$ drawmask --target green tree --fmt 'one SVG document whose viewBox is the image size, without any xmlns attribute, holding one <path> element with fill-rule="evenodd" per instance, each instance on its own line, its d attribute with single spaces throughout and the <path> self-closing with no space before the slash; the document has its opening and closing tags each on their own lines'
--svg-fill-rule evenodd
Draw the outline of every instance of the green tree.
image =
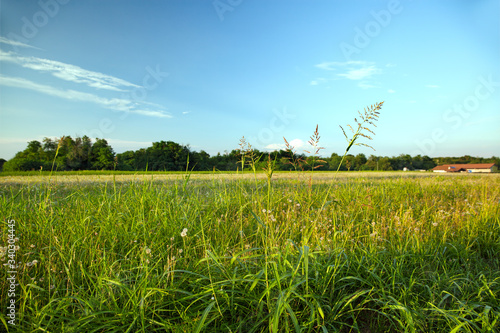
<svg viewBox="0 0 500 333">
<path fill-rule="evenodd" d="M 336 153 L 332 153 L 332 154 L 328 160 L 327 160 L 329 167 L 330 170 L 337 170 L 338 167 L 342 160 L 342 156 L 340 156 Z M 343 164 L 340 168 L 340 170 L 346 170 L 345 165 L 345 163 L 343 163 Z"/>
<path fill-rule="evenodd" d="M 391 163 L 392 159 L 388 157 L 380 157 L 378 161 L 378 166 L 379 170 L 384 171 L 389 171 L 394 170 Z"/>
<path fill-rule="evenodd" d="M 419 170 L 424 168 L 424 164 L 423 159 L 421 155 L 417 155 L 413 157 L 412 158 L 412 169 Z"/>
<path fill-rule="evenodd" d="M 364 167 L 365 170 L 378 170 L 378 163 L 379 157 L 378 157 L 374 155 L 370 155 L 365 164 Z"/>
<path fill-rule="evenodd" d="M 28 141 L 28 145 L 24 152 L 26 153 L 27 157 L 39 159 L 43 156 L 43 151 L 41 143 L 38 141 L 34 140 L 29 142 Z"/>
<path fill-rule="evenodd" d="M 26 149 L 20 152 L 16 153 L 14 158 L 4 163 L 3 168 L 4 171 L 24 171 L 44 169 L 50 168 L 50 164 L 45 160 L 42 145 L 39 141 L 34 140 L 29 142 Z"/>
<path fill-rule="evenodd" d="M 42 146 L 44 154 L 44 157 L 46 161 L 53 161 L 55 157 L 58 145 L 57 141 L 47 137 L 46 136 L 43 140 L 43 146 Z"/>
<path fill-rule="evenodd" d="M 359 171 L 360 170 L 365 170 L 365 168 L 364 167 L 367 162 L 367 160 L 366 156 L 362 153 L 359 154 L 354 157 L 354 169 Z"/>
<path fill-rule="evenodd" d="M 78 137 L 74 140 L 71 141 L 66 155 L 66 163 L 68 168 L 72 170 L 84 170 L 89 168 L 89 161 L 90 155 L 92 148 L 92 144 L 90 139 L 86 135 L 82 138 Z"/>
<path fill-rule="evenodd" d="M 126 151 L 126 152 L 119 154 L 116 155 L 117 163 L 117 170 L 128 171 L 130 171 L 139 170 L 135 168 L 135 162 L 136 164 L 135 157 L 135 152 L 133 151 Z"/>
<path fill-rule="evenodd" d="M 210 155 L 202 149 L 199 153 L 197 152 L 191 152 L 190 157 L 190 162 L 191 160 L 195 171 L 207 171 L 211 170 L 210 165 Z"/>
<path fill-rule="evenodd" d="M 92 169 L 97 170 L 109 170 L 114 169 L 115 162 L 114 159 L 115 155 L 112 148 L 105 139 L 100 139 L 96 138 L 96 142 L 92 146 L 90 154 L 90 164 Z"/>
<path fill-rule="evenodd" d="M 434 162 L 434 160 L 433 159 L 426 155 L 425 154 L 422 158 L 422 168 L 426 170 L 429 170 L 433 168 L 438 165 Z"/>
</svg>

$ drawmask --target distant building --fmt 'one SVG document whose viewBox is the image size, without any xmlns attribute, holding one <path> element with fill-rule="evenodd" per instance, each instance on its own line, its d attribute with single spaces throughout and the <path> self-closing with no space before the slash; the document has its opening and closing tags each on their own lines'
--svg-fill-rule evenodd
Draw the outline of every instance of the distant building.
<svg viewBox="0 0 500 333">
<path fill-rule="evenodd" d="M 448 164 L 434 167 L 432 170 L 434 172 L 458 172 L 479 173 L 489 173 L 498 171 L 498 167 L 493 163 L 486 163 L 484 164 Z"/>
</svg>

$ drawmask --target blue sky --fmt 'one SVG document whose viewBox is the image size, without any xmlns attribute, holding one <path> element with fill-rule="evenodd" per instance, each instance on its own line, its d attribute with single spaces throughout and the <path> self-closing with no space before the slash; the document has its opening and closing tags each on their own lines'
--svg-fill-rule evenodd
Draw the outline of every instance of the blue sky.
<svg viewBox="0 0 500 333">
<path fill-rule="evenodd" d="M 283 135 L 302 152 L 318 123 L 323 155 L 344 152 L 346 142 L 338 125 L 353 124 L 358 111 L 377 102 L 385 101 L 372 145 L 377 151 L 358 146 L 350 152 L 392 156 L 402 154 L 438 156 L 499 156 L 500 150 L 500 2 L 493 0 L 350 1 L 248 0 L 93 1 L 55 0 L 27 1 L 1 0 L 0 5 L 0 157 L 10 159 L 31 140 L 67 135 L 106 138 L 117 152 L 148 147 L 153 141 L 170 140 L 213 154 L 238 148 L 238 140 L 244 135 L 254 147 L 263 150 L 283 147 Z"/>
</svg>

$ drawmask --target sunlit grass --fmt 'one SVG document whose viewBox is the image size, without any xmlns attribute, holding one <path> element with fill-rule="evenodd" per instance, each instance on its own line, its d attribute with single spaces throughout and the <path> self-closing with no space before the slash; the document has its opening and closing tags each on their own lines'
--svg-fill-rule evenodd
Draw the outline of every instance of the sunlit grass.
<svg viewBox="0 0 500 333">
<path fill-rule="evenodd" d="M 273 174 L 271 191 L 266 174 L 192 174 L 187 182 L 182 176 L 133 175 L 79 176 L 77 180 L 67 181 L 69 176 L 56 174 L 5 181 L 0 189 L 1 213 L 4 231 L 7 219 L 15 219 L 19 250 L 16 326 L 19 332 L 41 331 L 60 332 L 161 332 L 276 332 L 280 331 L 341 332 L 493 332 L 499 329 L 500 285 L 500 175 L 438 175 L 426 173 L 340 173 L 334 179 L 331 173 L 278 172 Z M 7 303 L 7 284 L 0 283 L 2 309 Z M 14 332 L 2 310 L 2 325 Z M 0 281 L 7 281 L 6 269 L 0 272 Z"/>
<path fill-rule="evenodd" d="M 499 328 L 500 260 L 500 179 L 499 175 L 439 175 L 416 173 L 313 173 L 317 159 L 312 159 L 309 172 L 275 172 L 275 162 L 269 156 L 263 172 L 255 168 L 259 159 L 244 138 L 240 141 L 242 169 L 249 165 L 252 173 L 190 173 L 142 173 L 124 174 L 108 173 L 76 174 L 54 173 L 27 176 L 9 175 L 1 178 L 1 212 L 6 230 L 8 221 L 14 219 L 17 249 L 16 327 L 7 323 L 11 319 L 3 313 L 0 318 L 4 328 L 12 331 L 116 332 L 493 332 Z M 353 145 L 365 145 L 359 139 L 372 139 L 365 132 L 375 133 L 365 126 L 374 126 L 383 102 L 364 110 L 350 139 L 343 158 Z M 0 284 L 3 307 L 13 298 L 7 284 Z M 317 126 L 310 142 L 315 156 L 320 151 Z M 296 170 L 309 162 L 295 159 L 290 160 Z M 3 246 L 1 256 L 3 261 L 10 259 Z M 7 281 L 8 270 L 3 270 L 0 279 Z M 289 152 L 294 149 L 285 141 Z"/>
</svg>

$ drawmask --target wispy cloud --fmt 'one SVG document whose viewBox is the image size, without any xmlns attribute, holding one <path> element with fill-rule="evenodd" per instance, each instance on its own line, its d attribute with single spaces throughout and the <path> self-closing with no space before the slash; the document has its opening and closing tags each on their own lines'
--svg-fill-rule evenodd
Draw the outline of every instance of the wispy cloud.
<svg viewBox="0 0 500 333">
<path fill-rule="evenodd" d="M 23 67 L 42 72 L 47 72 L 60 79 L 67 81 L 86 84 L 90 87 L 98 89 L 103 89 L 117 91 L 127 91 L 122 88 L 138 88 L 139 86 L 124 80 L 102 73 L 86 70 L 77 66 L 61 62 L 34 57 L 28 57 L 20 56 L 12 52 L 5 52 L 0 49 L 0 61 L 15 63 Z"/>
<path fill-rule="evenodd" d="M 395 90 L 391 89 L 390 90 L 389 88 L 388 93 L 395 93 Z"/>
<path fill-rule="evenodd" d="M 264 147 L 265 149 L 272 150 L 284 150 L 286 145 L 282 144 L 272 143 L 274 144 L 270 144 Z"/>
<path fill-rule="evenodd" d="M 0 62 L 10 62 L 35 71 L 48 73 L 62 80 L 82 84 L 99 90 L 103 90 L 119 92 L 128 92 L 133 88 L 139 88 L 141 87 L 122 79 L 116 77 L 101 73 L 84 69 L 78 66 L 57 61 L 33 57 L 25 57 L 13 52 L 6 52 L 0 49 Z M 24 78 L 3 76 L 0 73 L 0 85 L 26 89 L 52 96 L 68 100 L 87 102 L 95 103 L 105 108 L 144 116 L 162 118 L 172 118 L 172 115 L 164 111 L 163 106 L 143 101 L 129 100 L 125 98 L 109 98 L 90 93 L 74 90 L 59 89 L 45 84 L 41 84 Z M 1 41 L 5 43 L 10 43 L 14 42 L 4 38 Z"/>
<path fill-rule="evenodd" d="M 334 71 L 338 72 L 331 80 L 340 79 L 342 78 L 355 81 L 368 80 L 374 76 L 374 75 L 382 73 L 382 70 L 375 65 L 375 63 L 364 61 L 349 61 L 345 62 L 323 62 L 319 64 L 315 65 L 315 67 L 328 71 Z M 377 87 L 376 86 L 367 82 L 362 82 L 357 85 L 364 89 Z M 310 82 L 310 85 L 317 85 L 324 82 L 329 80 L 317 78 Z"/>
<path fill-rule="evenodd" d="M 328 81 L 326 78 L 322 78 L 320 77 L 315 79 L 310 82 L 310 85 L 318 85 L 322 83 L 324 83 Z"/>
<path fill-rule="evenodd" d="M 361 80 L 369 78 L 376 74 L 380 73 L 382 71 L 373 65 L 363 65 L 362 67 L 353 69 L 350 69 L 345 73 L 338 74 L 338 76 L 344 77 L 350 80 Z"/>
<path fill-rule="evenodd" d="M 131 113 L 152 117 L 165 118 L 170 118 L 174 117 L 170 114 L 163 111 L 143 110 L 129 110 L 130 114 Z"/>
<path fill-rule="evenodd" d="M 108 109 L 153 117 L 166 118 L 173 118 L 170 114 L 161 110 L 144 110 L 139 103 L 124 99 L 116 98 L 106 98 L 98 96 L 94 94 L 72 90 L 63 90 L 47 85 L 41 84 L 22 78 L 5 76 L 0 74 L 0 85 L 25 89 L 64 99 L 94 103 Z"/>
<path fill-rule="evenodd" d="M 24 144 L 34 139 L 26 138 L 18 138 L 6 137 L 2 137 L 4 138 L 0 138 L 0 144 L 15 144 L 20 143 Z"/>
<path fill-rule="evenodd" d="M 358 83 L 358 87 L 362 88 L 363 89 L 377 88 L 377 86 L 364 81 Z"/>
<path fill-rule="evenodd" d="M 473 121 L 468 122 L 463 125 L 465 126 L 470 126 L 477 125 L 485 123 L 494 123 L 500 120 L 500 116 L 495 116 L 491 117 L 487 117 L 479 119 L 476 119 Z"/>
<path fill-rule="evenodd" d="M 367 62 L 361 61 L 348 61 L 346 62 L 323 62 L 319 64 L 315 65 L 315 67 L 325 70 L 333 71 L 343 67 L 355 65 L 362 65 L 366 63 Z"/>
<path fill-rule="evenodd" d="M 265 149 L 276 150 L 284 150 L 286 149 L 286 145 L 283 143 L 272 143 L 274 144 L 270 144 L 264 147 Z M 304 141 L 303 141 L 300 139 L 294 139 L 288 142 L 294 149 L 298 149 L 304 146 Z"/>
<path fill-rule="evenodd" d="M 132 141 L 126 140 L 114 139 L 108 138 L 110 139 L 106 139 L 106 140 L 109 144 L 115 148 L 144 148 L 152 145 L 152 141 Z"/>
<path fill-rule="evenodd" d="M 40 50 L 39 48 L 26 44 L 21 42 L 8 39 L 4 37 L 0 37 L 0 43 L 1 43 L 9 45 L 16 47 L 20 47 L 37 49 Z"/>
<path fill-rule="evenodd" d="M 337 63 L 331 62 L 323 62 L 319 64 L 314 65 L 316 66 L 315 67 L 325 70 L 336 70 L 335 65 Z"/>
</svg>

